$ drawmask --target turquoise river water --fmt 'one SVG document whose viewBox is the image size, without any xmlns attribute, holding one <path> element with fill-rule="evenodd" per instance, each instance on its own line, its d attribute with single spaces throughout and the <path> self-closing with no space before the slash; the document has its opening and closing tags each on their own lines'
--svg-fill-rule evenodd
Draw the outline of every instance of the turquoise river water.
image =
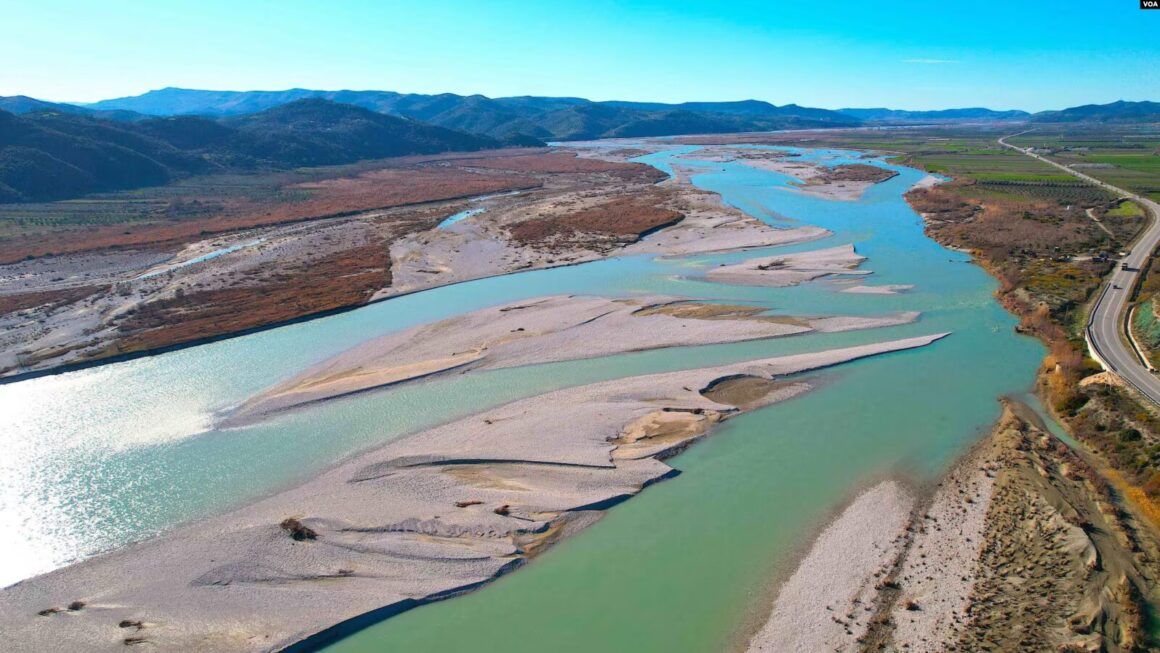
<svg viewBox="0 0 1160 653">
<path fill-rule="evenodd" d="M 736 163 L 698 162 L 696 148 L 683 146 L 639 159 L 667 170 L 675 163 L 697 167 L 696 185 L 720 193 L 725 201 L 776 226 L 817 225 L 835 232 L 825 240 L 770 250 L 666 260 L 637 256 L 481 280 L 409 295 L 334 316 L 153 357 L 0 386 L 0 551 L 0 585 L 5 585 L 290 486 L 360 449 L 490 406 L 560 387 L 631 375 L 704 366 L 945 331 L 954 335 L 927 348 L 867 359 L 813 375 L 820 387 L 805 396 L 732 419 L 703 442 L 668 462 L 683 473 L 610 510 L 603 520 L 516 572 L 473 594 L 419 608 L 360 631 L 327 649 L 349 653 L 393 650 L 474 651 L 718 651 L 737 646 L 768 607 L 771 589 L 823 522 L 861 487 L 888 474 L 930 481 L 989 427 L 998 414 L 997 396 L 1027 391 L 1043 351 L 1036 341 L 1013 333 L 1014 320 L 991 298 L 995 283 L 963 254 L 943 248 L 924 236 L 921 221 L 901 195 L 925 174 L 849 151 L 797 151 L 803 158 L 831 165 L 857 161 L 892 168 L 900 175 L 873 187 L 856 203 L 819 199 L 793 190 L 790 177 Z M 502 302 L 553 293 L 629 294 L 662 293 L 758 304 L 784 314 L 872 315 L 912 309 L 924 312 L 914 325 L 838 334 L 817 334 L 746 343 L 672 349 L 455 376 L 330 402 L 239 430 L 214 429 L 215 415 L 290 374 L 374 336 Z M 873 273 L 857 283 L 916 285 L 912 291 L 896 295 L 843 294 L 839 282 L 822 281 L 778 289 L 706 283 L 699 276 L 711 266 L 771 253 L 820 248 L 853 242 Z"/>
</svg>

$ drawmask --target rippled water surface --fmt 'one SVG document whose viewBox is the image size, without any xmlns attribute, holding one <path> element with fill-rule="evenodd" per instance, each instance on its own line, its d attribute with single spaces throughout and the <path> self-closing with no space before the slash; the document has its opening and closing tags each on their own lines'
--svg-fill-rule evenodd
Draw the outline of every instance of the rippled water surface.
<svg viewBox="0 0 1160 653">
<path fill-rule="evenodd" d="M 995 283 L 965 257 L 931 242 L 901 196 L 923 173 L 905 168 L 855 202 L 827 201 L 794 191 L 785 176 L 735 163 L 695 162 L 696 148 L 680 147 L 641 159 L 670 171 L 673 164 L 699 166 L 694 182 L 777 227 L 811 223 L 832 230 L 834 237 L 775 251 L 800 251 L 852 242 L 868 258 L 858 284 L 916 284 L 914 291 L 892 296 L 841 293 L 839 282 L 822 281 L 784 289 L 714 285 L 697 279 L 708 267 L 770 253 L 763 251 L 668 260 L 631 257 L 476 281 L 393 299 L 343 314 L 144 359 L 0 386 L 0 551 L 0 584 L 6 584 L 286 487 L 362 448 L 498 403 L 560 387 L 642 373 L 689 368 L 944 331 L 955 335 L 927 348 L 869 359 L 816 374 L 818 391 L 732 420 L 705 441 L 669 462 L 684 473 L 615 508 L 598 524 L 548 552 L 525 568 L 472 595 L 414 610 L 336 643 L 339 651 L 434 650 L 716 651 L 736 643 L 767 599 L 772 582 L 826 517 L 858 488 L 887 474 L 929 479 L 983 432 L 998 413 L 996 395 L 1028 389 L 1042 351 L 1036 341 L 1013 334 L 1014 320 L 991 299 Z M 628 294 L 656 292 L 762 304 L 788 314 L 875 314 L 906 310 L 924 311 L 917 324 L 851 333 L 809 335 L 747 343 L 672 349 L 451 377 L 332 402 L 244 429 L 215 431 L 215 415 L 266 386 L 368 338 L 505 301 L 558 293 Z M 829 165 L 854 161 L 888 165 L 851 152 L 816 150 L 799 153 Z"/>
</svg>

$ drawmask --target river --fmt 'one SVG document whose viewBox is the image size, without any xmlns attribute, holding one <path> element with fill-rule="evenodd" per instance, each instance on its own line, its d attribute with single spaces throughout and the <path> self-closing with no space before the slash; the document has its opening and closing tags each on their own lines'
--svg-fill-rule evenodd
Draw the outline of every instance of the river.
<svg viewBox="0 0 1160 653">
<path fill-rule="evenodd" d="M 817 225 L 835 232 L 831 238 L 786 248 L 669 260 L 638 256 L 479 280 L 401 297 L 345 313 L 171 353 L 0 386 L 0 550 L 1 586 L 285 488 L 368 446 L 512 399 L 586 382 L 947 331 L 954 335 L 928 348 L 865 360 L 814 375 L 822 387 L 803 397 L 731 419 L 707 440 L 668 462 L 683 472 L 610 511 L 602 521 L 515 573 L 474 594 L 420 608 L 368 628 L 332 646 L 335 651 L 427 650 L 584 651 L 716 651 L 736 645 L 768 604 L 773 581 L 787 570 L 816 529 L 859 488 L 888 474 L 929 481 L 987 429 L 999 412 L 996 396 L 1028 390 L 1043 352 L 1037 341 L 1013 333 L 1015 322 L 991 297 L 996 283 L 964 256 L 930 241 L 901 195 L 925 174 L 856 153 L 828 150 L 797 151 L 802 157 L 832 164 L 856 162 L 891 167 L 900 175 L 873 187 L 857 202 L 828 201 L 793 190 L 783 175 L 735 163 L 695 162 L 696 148 L 684 146 L 640 158 L 665 170 L 675 163 L 699 166 L 694 183 L 721 194 L 727 202 L 776 226 Z M 762 304 L 779 313 L 867 315 L 919 309 L 924 315 L 915 324 L 858 332 L 808 335 L 746 343 L 673 349 L 449 377 L 323 404 L 242 429 L 215 430 L 215 416 L 269 385 L 368 338 L 498 303 L 557 293 L 625 294 L 662 293 Z M 894 295 L 844 294 L 832 280 L 781 289 L 712 284 L 697 278 L 711 266 L 776 252 L 807 250 L 854 242 L 873 274 L 858 283 L 916 285 L 912 291 Z"/>
</svg>

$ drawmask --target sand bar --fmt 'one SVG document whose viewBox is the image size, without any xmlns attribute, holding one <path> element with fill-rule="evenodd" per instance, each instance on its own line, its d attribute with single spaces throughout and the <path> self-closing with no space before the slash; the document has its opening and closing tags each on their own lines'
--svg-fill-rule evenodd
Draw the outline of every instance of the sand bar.
<svg viewBox="0 0 1160 653">
<path fill-rule="evenodd" d="M 859 285 L 843 289 L 841 292 L 855 294 L 869 294 L 892 295 L 914 289 L 914 285 L 908 284 L 884 284 L 882 285 Z"/>
<path fill-rule="evenodd" d="M 649 349 L 742 341 L 815 332 L 833 332 L 898 325 L 915 321 L 919 313 L 907 312 L 875 317 L 792 317 L 763 315 L 763 307 L 692 302 L 682 297 L 648 296 L 627 299 L 575 296 L 549 296 L 488 308 L 371 340 L 311 368 L 249 400 L 227 419 L 226 425 L 237 425 L 271 412 L 452 371 L 504 368 L 557 361 L 581 359 Z"/>
<path fill-rule="evenodd" d="M 869 275 L 870 271 L 856 269 L 867 258 L 857 254 L 853 245 L 849 244 L 830 248 L 799 253 L 748 259 L 740 263 L 712 268 L 705 274 L 709 280 L 717 282 L 775 287 L 785 287 L 828 276 L 854 276 Z"/>
</svg>

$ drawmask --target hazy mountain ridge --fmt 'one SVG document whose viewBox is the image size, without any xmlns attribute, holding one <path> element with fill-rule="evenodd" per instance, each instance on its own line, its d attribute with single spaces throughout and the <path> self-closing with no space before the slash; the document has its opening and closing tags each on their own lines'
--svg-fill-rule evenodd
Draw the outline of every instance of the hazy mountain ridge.
<svg viewBox="0 0 1160 653">
<path fill-rule="evenodd" d="M 866 121 L 904 121 L 927 120 L 939 121 L 962 120 L 1025 120 L 1033 114 L 1020 110 L 995 110 L 979 107 L 938 110 L 897 110 L 885 108 L 841 108 L 837 112 Z"/>
<path fill-rule="evenodd" d="M 1160 103 L 1148 101 L 1121 101 L 1100 105 L 1091 104 L 1068 108 L 1058 111 L 1048 111 L 1035 114 L 1031 119 L 1035 122 L 1111 122 L 1124 123 L 1147 122 L 1160 122 Z"/>
<path fill-rule="evenodd" d="M 47 102 L 23 96 L 0 97 L 0 203 L 70 198 L 89 193 L 163 184 L 179 177 L 218 170 L 324 165 L 401 155 L 474 150 L 511 145 L 536 146 L 547 140 L 583 140 L 614 137 L 645 137 L 703 133 L 730 133 L 798 128 L 849 127 L 868 122 L 983 120 L 1028 120 L 1034 122 L 1160 122 L 1160 102 L 1120 102 L 1036 113 L 971 108 L 930 111 L 908 111 L 879 108 L 828 110 L 789 105 L 779 107 L 762 101 L 659 103 L 618 101 L 594 102 L 580 98 L 523 96 L 497 99 L 480 96 L 402 94 L 388 91 L 209 91 L 168 88 L 133 97 L 108 100 L 84 106 Z"/>
<path fill-rule="evenodd" d="M 39 112 L 57 112 L 70 113 L 114 120 L 138 120 L 148 118 L 147 115 L 125 110 L 109 110 L 93 109 L 78 105 L 65 103 L 54 103 L 20 95 L 21 96 L 0 96 L 0 111 L 5 111 L 16 114 Z"/>
<path fill-rule="evenodd" d="M 462 96 L 448 93 L 435 95 L 403 94 L 387 91 L 318 91 L 303 89 L 233 92 L 167 88 L 133 97 L 113 99 L 87 105 L 90 109 L 125 110 L 158 115 L 202 114 L 216 116 L 240 115 L 305 98 L 321 98 L 437 125 L 502 138 L 523 134 L 549 139 L 585 139 L 627 135 L 674 135 L 688 133 L 689 126 L 702 125 L 712 131 L 760 131 L 790 127 L 854 126 L 858 120 L 833 111 L 788 105 L 781 107 L 755 100 L 735 102 L 691 102 L 679 104 L 616 101 L 596 102 L 583 99 L 524 96 L 492 99 L 481 95 Z"/>
</svg>

